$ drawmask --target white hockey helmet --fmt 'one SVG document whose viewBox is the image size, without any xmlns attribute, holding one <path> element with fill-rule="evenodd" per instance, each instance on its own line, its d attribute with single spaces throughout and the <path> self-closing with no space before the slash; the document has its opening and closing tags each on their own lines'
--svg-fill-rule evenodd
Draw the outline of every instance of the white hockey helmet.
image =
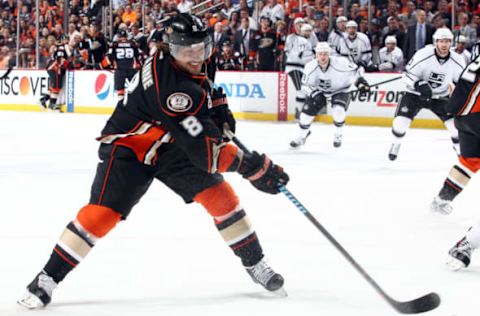
<svg viewBox="0 0 480 316">
<path fill-rule="evenodd" d="M 299 23 L 305 23 L 305 20 L 303 18 L 299 17 L 297 17 L 296 19 L 295 17 L 294 24 L 295 25 Z"/>
<path fill-rule="evenodd" d="M 467 41 L 466 37 L 463 35 L 459 35 L 457 41 L 459 43 L 466 43 Z"/>
<path fill-rule="evenodd" d="M 387 36 L 385 40 L 385 44 L 394 43 L 392 44 L 397 44 L 397 41 L 395 36 Z"/>
<path fill-rule="evenodd" d="M 344 16 L 340 16 L 336 18 L 336 24 L 343 22 L 347 22 L 347 18 Z"/>
<path fill-rule="evenodd" d="M 451 41 L 453 41 L 453 35 L 450 29 L 443 27 L 445 28 L 441 28 L 437 29 L 433 35 L 433 40 L 435 44 L 437 40 L 443 39 L 447 39 Z"/>
<path fill-rule="evenodd" d="M 310 24 L 306 23 L 302 25 L 300 30 L 302 33 L 306 31 L 313 31 L 313 27 Z"/>
<path fill-rule="evenodd" d="M 346 23 L 346 28 L 347 28 L 351 27 L 358 28 L 358 24 L 353 20 L 351 20 Z"/>
<path fill-rule="evenodd" d="M 323 53 L 325 52 L 330 53 L 330 47 L 328 43 L 326 42 L 318 42 L 315 48 L 315 52 L 318 53 Z"/>
</svg>

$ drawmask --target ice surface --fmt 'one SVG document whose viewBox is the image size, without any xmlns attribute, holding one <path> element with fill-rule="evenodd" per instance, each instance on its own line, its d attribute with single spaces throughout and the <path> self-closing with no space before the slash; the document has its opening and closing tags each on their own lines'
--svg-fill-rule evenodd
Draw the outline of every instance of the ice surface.
<svg viewBox="0 0 480 316">
<path fill-rule="evenodd" d="M 274 298 L 253 282 L 219 236 L 208 214 L 199 205 L 187 205 L 160 183 L 154 183 L 127 221 L 121 224 L 94 248 L 84 262 L 60 284 L 49 308 L 34 312 L 24 310 L 14 304 L 27 284 L 44 265 L 58 237 L 68 222 L 87 201 L 97 162 L 96 140 L 107 116 L 46 113 L 0 112 L 0 190 L 2 206 L 0 225 L 0 315 L 190 315 L 313 315 L 317 316 L 358 315 L 379 316 L 397 314 L 371 288 L 300 212 L 282 195 L 272 196 L 260 193 L 238 175 L 225 175 L 235 188 L 257 231 L 271 265 L 285 277 L 288 298 Z M 429 203 L 440 188 L 447 173 L 456 160 L 447 131 L 414 129 L 408 132 L 396 162 L 387 161 L 391 135 L 389 128 L 345 126 L 343 146 L 336 151 L 333 147 L 333 126 L 315 123 L 305 147 L 297 151 L 288 149 L 289 141 L 298 135 L 294 123 L 239 122 L 237 135 L 247 147 L 268 153 L 273 161 L 284 166 L 291 178 L 288 187 L 388 293 L 397 300 L 410 300 L 431 291 L 439 292 L 443 300 L 439 309 L 427 315 L 477 315 L 480 308 L 480 262 L 474 257 L 470 269 L 455 273 L 446 269 L 444 263 L 447 251 L 480 216 L 478 209 L 479 180 L 475 177 L 454 203 L 454 213 L 441 217 L 428 214 Z"/>
</svg>

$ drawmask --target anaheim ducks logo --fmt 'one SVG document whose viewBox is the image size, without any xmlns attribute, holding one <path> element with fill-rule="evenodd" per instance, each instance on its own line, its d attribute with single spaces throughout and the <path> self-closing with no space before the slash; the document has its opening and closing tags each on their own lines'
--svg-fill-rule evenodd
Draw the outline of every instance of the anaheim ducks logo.
<svg viewBox="0 0 480 316">
<path fill-rule="evenodd" d="M 168 97 L 166 102 L 167 104 L 168 109 L 169 109 L 174 112 L 185 112 L 189 110 L 192 106 L 193 102 L 190 96 L 184 93 L 182 93 L 178 92 L 173 94 Z"/>
<path fill-rule="evenodd" d="M 173 32 L 173 28 L 170 26 L 168 26 L 165 30 L 166 34 L 171 34 Z"/>
<path fill-rule="evenodd" d="M 264 48 L 269 47 L 273 45 L 274 40 L 271 38 L 266 37 L 261 39 L 258 47 L 260 48 Z"/>
</svg>

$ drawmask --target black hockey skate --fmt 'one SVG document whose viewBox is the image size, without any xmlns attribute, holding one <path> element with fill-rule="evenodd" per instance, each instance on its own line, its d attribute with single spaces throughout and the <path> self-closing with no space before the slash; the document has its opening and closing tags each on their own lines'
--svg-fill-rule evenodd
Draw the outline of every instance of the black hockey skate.
<svg viewBox="0 0 480 316">
<path fill-rule="evenodd" d="M 61 112 L 61 105 L 55 103 L 55 104 L 50 103 L 50 105 L 48 107 L 49 110 L 56 112 Z"/>
<path fill-rule="evenodd" d="M 39 103 L 42 107 L 42 108 L 46 109 L 48 108 L 47 104 L 47 100 L 45 96 L 42 96 L 39 101 Z"/>
<path fill-rule="evenodd" d="M 250 267 L 246 267 L 246 270 L 252 278 L 254 282 L 259 284 L 263 286 L 266 290 L 271 291 L 278 291 L 282 290 L 284 282 L 283 276 L 277 273 L 266 263 L 265 259 L 261 259 L 256 265 Z"/>
<path fill-rule="evenodd" d="M 457 271 L 463 268 L 468 267 L 471 261 L 471 256 L 474 249 L 465 237 L 464 237 L 454 245 L 448 252 L 449 256 L 447 260 L 447 264 L 450 269 Z"/>
<path fill-rule="evenodd" d="M 52 278 L 43 271 L 42 270 L 35 278 L 27 287 L 27 292 L 16 302 L 20 305 L 25 307 L 29 309 L 35 309 L 43 307 L 49 304 L 51 300 L 53 290 L 56 288 L 57 284 Z"/>
</svg>

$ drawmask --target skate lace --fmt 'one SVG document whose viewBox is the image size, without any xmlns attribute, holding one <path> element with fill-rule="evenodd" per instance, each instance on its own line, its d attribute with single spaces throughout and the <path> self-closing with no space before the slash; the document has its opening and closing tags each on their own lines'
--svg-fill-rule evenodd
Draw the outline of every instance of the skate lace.
<svg viewBox="0 0 480 316">
<path fill-rule="evenodd" d="M 41 273 L 38 278 L 38 286 L 44 290 L 49 296 L 51 296 L 53 291 L 56 287 L 57 285 L 53 279 L 49 276 L 43 273 Z"/>
<path fill-rule="evenodd" d="M 272 278 L 275 273 L 268 265 L 263 259 L 254 266 L 248 269 L 250 270 L 257 281 L 264 285 L 266 285 L 268 281 Z"/>
<path fill-rule="evenodd" d="M 457 247 L 457 251 L 460 252 L 468 254 L 470 256 L 472 252 L 472 247 L 468 241 L 467 242 L 466 238 L 465 238 L 458 242 Z"/>
</svg>

